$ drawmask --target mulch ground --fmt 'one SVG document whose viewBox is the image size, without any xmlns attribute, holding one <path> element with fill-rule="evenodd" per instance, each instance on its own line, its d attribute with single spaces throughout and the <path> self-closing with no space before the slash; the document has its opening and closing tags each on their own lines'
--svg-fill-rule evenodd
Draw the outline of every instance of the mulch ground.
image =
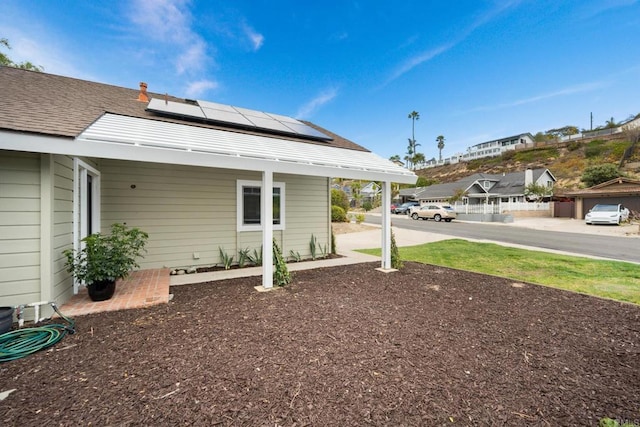
<svg viewBox="0 0 640 427">
<path fill-rule="evenodd" d="M 66 337 L 53 348 L 20 360 L 0 364 L 0 392 L 15 389 L 0 405 L 0 426 L 151 425 L 318 426 L 374 425 L 403 426 L 497 425 L 596 426 L 600 417 L 640 421 L 640 307 L 488 276 L 408 262 L 403 270 L 389 275 L 375 270 L 377 263 L 296 272 L 292 286 L 263 294 L 255 291 L 259 277 L 171 288 L 175 298 L 168 305 L 77 317 L 77 334 Z"/>
</svg>

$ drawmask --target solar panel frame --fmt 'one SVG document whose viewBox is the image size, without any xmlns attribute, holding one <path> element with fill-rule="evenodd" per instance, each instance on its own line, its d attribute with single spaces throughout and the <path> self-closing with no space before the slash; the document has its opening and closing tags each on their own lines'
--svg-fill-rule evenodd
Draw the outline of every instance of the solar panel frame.
<svg viewBox="0 0 640 427">
<path fill-rule="evenodd" d="M 156 111 L 186 117 L 192 117 L 202 119 L 206 118 L 201 108 L 196 105 L 185 104 L 157 99 L 152 98 L 147 107 L 148 110 Z"/>
<path fill-rule="evenodd" d="M 147 106 L 148 111 L 186 118 L 196 119 L 216 124 L 224 124 L 250 130 L 262 131 L 279 135 L 288 135 L 322 141 L 329 141 L 333 139 L 329 136 L 298 120 L 288 116 L 262 112 L 255 110 L 207 101 L 197 100 L 197 105 L 180 103 L 178 102 L 152 98 Z"/>
<path fill-rule="evenodd" d="M 206 119 L 222 123 L 232 123 L 245 126 L 252 127 L 256 125 L 245 116 L 239 113 L 222 110 L 213 109 L 207 108 L 202 108 Z"/>
</svg>

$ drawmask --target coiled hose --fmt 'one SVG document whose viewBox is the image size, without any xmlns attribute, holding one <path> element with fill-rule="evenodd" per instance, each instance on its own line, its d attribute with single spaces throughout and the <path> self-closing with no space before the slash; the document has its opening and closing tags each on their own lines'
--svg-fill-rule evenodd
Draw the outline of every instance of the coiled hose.
<svg viewBox="0 0 640 427">
<path fill-rule="evenodd" d="M 75 333 L 75 323 L 72 319 L 65 316 L 60 312 L 55 303 L 50 303 L 55 312 L 68 324 L 51 324 L 34 327 L 18 329 L 0 335 L 0 362 L 6 362 L 22 358 L 41 350 L 52 346 L 61 340 L 65 335 Z"/>
</svg>

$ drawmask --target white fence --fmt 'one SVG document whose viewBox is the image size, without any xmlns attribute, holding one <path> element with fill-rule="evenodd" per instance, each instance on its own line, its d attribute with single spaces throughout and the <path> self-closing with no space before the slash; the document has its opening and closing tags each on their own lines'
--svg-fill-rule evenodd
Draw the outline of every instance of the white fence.
<svg viewBox="0 0 640 427">
<path fill-rule="evenodd" d="M 459 203 L 452 206 L 457 213 L 466 214 L 499 214 L 507 212 L 536 211 L 551 211 L 550 203 L 546 202 L 542 203 L 512 202 L 504 202 L 496 203 L 492 202 L 487 204 L 463 204 Z"/>
</svg>

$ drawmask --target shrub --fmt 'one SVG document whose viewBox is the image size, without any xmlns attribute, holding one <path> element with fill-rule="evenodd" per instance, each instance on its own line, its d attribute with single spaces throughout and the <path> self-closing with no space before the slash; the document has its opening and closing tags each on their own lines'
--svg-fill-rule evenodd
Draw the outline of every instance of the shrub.
<svg viewBox="0 0 640 427">
<path fill-rule="evenodd" d="M 363 203 L 363 205 L 362 206 L 365 211 L 369 211 L 372 210 L 373 207 L 371 201 L 367 200 Z"/>
<path fill-rule="evenodd" d="M 95 233 L 83 238 L 84 246 L 79 252 L 72 249 L 63 250 L 66 261 L 66 267 L 68 272 L 74 275 L 77 280 L 88 286 L 95 283 L 107 280 L 112 281 L 127 277 L 132 268 L 140 268 L 136 258 L 142 257 L 147 243 L 148 234 L 137 228 L 127 228 L 124 224 L 114 223 L 111 227 L 111 233 L 107 235 Z"/>
<path fill-rule="evenodd" d="M 593 140 L 588 143 L 585 149 L 585 158 L 591 158 L 600 157 L 605 150 L 605 141 L 601 140 Z"/>
<path fill-rule="evenodd" d="M 360 213 L 355 215 L 355 220 L 357 224 L 360 224 L 365 221 L 366 218 L 364 214 Z"/>
<path fill-rule="evenodd" d="M 580 141 L 572 140 L 574 141 L 570 141 L 566 146 L 568 151 L 573 152 L 571 151 L 575 151 L 582 147 L 582 143 Z"/>
<path fill-rule="evenodd" d="M 331 189 L 331 204 L 337 206 L 341 207 L 345 212 L 349 209 L 349 200 L 347 195 L 344 191 L 336 189 Z"/>
<path fill-rule="evenodd" d="M 394 269 L 400 269 L 403 267 L 403 263 L 400 257 L 398 246 L 397 246 L 394 233 L 393 234 L 393 230 L 391 230 L 391 266 Z"/>
<path fill-rule="evenodd" d="M 331 214 L 331 218 L 332 222 L 347 222 L 347 217 L 345 209 L 339 206 L 333 204 Z"/>
<path fill-rule="evenodd" d="M 612 164 L 602 164 L 600 165 L 596 165 L 590 166 L 585 169 L 581 178 L 581 180 L 587 187 L 591 187 L 610 180 L 619 177 L 624 176 L 624 174 L 620 171 L 616 165 Z"/>
<path fill-rule="evenodd" d="M 275 266 L 274 273 L 274 282 L 277 286 L 282 287 L 287 285 L 291 283 L 292 278 L 285 261 L 281 251 L 275 239 L 273 239 L 273 259 Z"/>
</svg>

